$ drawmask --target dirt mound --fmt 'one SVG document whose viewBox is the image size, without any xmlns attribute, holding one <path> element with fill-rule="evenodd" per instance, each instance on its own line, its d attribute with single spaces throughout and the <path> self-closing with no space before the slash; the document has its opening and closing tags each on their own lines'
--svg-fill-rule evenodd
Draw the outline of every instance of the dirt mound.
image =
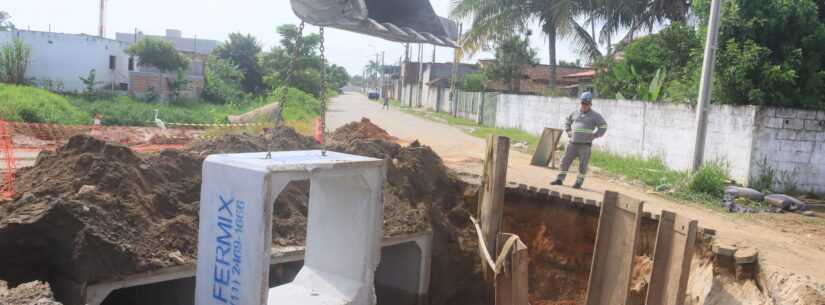
<svg viewBox="0 0 825 305">
<path fill-rule="evenodd" d="M 266 150 L 279 151 L 301 150 L 308 149 L 318 149 L 319 147 L 315 140 L 297 133 L 294 129 L 287 127 L 277 127 L 277 128 L 266 130 L 265 134 L 249 135 L 251 134 L 229 135 L 225 135 L 209 140 L 197 142 L 187 147 L 186 151 L 202 156 L 206 156 L 212 154 L 255 152 L 268 151 Z"/>
<path fill-rule="evenodd" d="M 23 169 L 18 174 L 16 186 L 21 195 L 16 201 L 0 206 L 0 248 L 14 250 L 0 252 L 0 258 L 5 264 L 0 270 L 0 277 L 16 284 L 37 279 L 59 278 L 77 283 L 92 282 L 116 276 L 179 264 L 169 254 L 178 250 L 190 262 L 194 261 L 196 240 L 197 213 L 200 161 L 183 154 L 168 152 L 145 159 L 140 158 L 126 147 L 107 143 L 87 136 L 74 136 L 66 145 L 55 152 L 41 154 L 35 167 Z"/>
<path fill-rule="evenodd" d="M 332 135 L 333 141 L 342 142 L 350 142 L 356 139 L 366 140 L 367 139 L 376 139 L 390 141 L 394 141 L 398 140 L 397 138 L 392 136 L 386 131 L 373 123 L 367 118 L 362 118 L 360 122 L 352 122 L 337 129 Z"/>
<path fill-rule="evenodd" d="M 0 278 L 15 284 L 47 279 L 53 285 L 74 283 L 55 291 L 73 290 L 84 283 L 93 283 L 125 275 L 176 265 L 195 263 L 196 237 L 202 159 L 208 154 L 309 149 L 317 149 L 318 145 L 312 138 L 300 135 L 290 128 L 276 128 L 265 135 L 228 135 L 193 144 L 183 151 L 164 151 L 156 155 L 139 156 L 124 146 L 109 144 L 88 136 L 75 136 L 58 151 L 41 153 L 35 166 L 18 171 L 17 188 L 20 194 L 13 202 L 0 206 L 0 249 L 12 249 L 0 252 Z M 376 133 L 364 132 L 363 128 L 337 130 L 338 139 L 329 144 L 331 150 L 388 159 L 388 172 L 385 187 L 384 234 L 389 236 L 433 230 L 434 234 L 432 267 L 431 304 L 478 304 L 482 295 L 474 232 L 467 221 L 467 214 L 475 209 L 475 198 L 465 199 L 465 185 L 448 171 L 438 156 L 428 147 L 415 143 L 406 147 L 384 140 L 386 133 L 378 139 L 363 137 Z M 302 245 L 305 239 L 309 182 L 297 181 L 290 184 L 278 197 L 274 211 L 273 245 Z"/>
<path fill-rule="evenodd" d="M 22 284 L 14 288 L 9 289 L 6 282 L 0 281 L 0 305 L 61 305 L 61 303 L 55 301 L 53 295 L 52 291 L 48 283 L 37 281 Z"/>
</svg>

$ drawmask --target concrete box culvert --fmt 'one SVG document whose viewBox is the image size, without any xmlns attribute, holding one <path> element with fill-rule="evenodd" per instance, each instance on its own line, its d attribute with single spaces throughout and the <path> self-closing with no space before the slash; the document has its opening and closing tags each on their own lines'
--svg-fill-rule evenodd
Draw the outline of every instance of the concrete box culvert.
<svg viewBox="0 0 825 305">
<path fill-rule="evenodd" d="M 379 305 L 420 305 L 426 303 L 428 293 L 432 245 L 432 232 L 424 232 L 387 238 L 382 241 L 381 261 L 375 274 L 375 282 L 377 301 Z M 97 283 L 87 286 L 84 292 L 86 305 L 113 305 L 136 304 L 171 305 L 194 305 L 195 285 L 195 265 L 187 265 L 162 269 L 128 276 L 120 280 Z M 272 248 L 269 278 L 269 287 L 275 287 L 292 281 L 303 265 L 304 247 Z"/>
</svg>

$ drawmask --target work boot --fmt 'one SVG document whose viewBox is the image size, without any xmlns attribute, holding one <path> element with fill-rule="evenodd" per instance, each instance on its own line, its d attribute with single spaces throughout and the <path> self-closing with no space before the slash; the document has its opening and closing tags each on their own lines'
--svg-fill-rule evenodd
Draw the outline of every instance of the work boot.
<svg viewBox="0 0 825 305">
<path fill-rule="evenodd" d="M 577 179 L 575 183 L 572 187 L 575 189 L 581 189 L 583 184 L 583 179 Z"/>
<path fill-rule="evenodd" d="M 550 185 L 563 185 L 563 181 L 562 180 L 558 180 L 558 179 L 550 183 Z"/>
</svg>

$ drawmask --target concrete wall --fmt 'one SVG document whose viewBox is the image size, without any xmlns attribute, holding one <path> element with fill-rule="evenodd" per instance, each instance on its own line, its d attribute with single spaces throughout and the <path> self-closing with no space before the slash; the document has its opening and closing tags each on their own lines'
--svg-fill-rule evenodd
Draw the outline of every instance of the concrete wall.
<svg viewBox="0 0 825 305">
<path fill-rule="evenodd" d="M 86 77 L 91 69 L 95 69 L 97 80 L 103 83 L 99 85 L 108 88 L 114 83 L 116 89 L 122 83 L 129 83 L 129 72 L 128 68 L 129 56 L 125 52 L 127 43 L 92 36 L 32 31 L 19 30 L 15 31 L 0 32 L 0 44 L 10 41 L 14 36 L 19 38 L 32 48 L 31 61 L 25 76 L 33 79 L 37 85 L 49 87 L 53 90 L 72 91 L 84 91 L 84 86 L 79 77 Z M 115 56 L 116 62 L 114 70 L 109 69 L 110 56 Z"/>
<path fill-rule="evenodd" d="M 765 166 L 771 167 L 778 172 L 779 179 L 774 180 L 774 187 L 779 190 L 783 190 L 785 183 L 793 184 L 801 191 L 825 194 L 825 111 L 811 111 L 776 108 L 763 108 L 758 111 L 755 129 L 755 143 L 751 162 L 752 175 L 758 175 Z"/>
<path fill-rule="evenodd" d="M 695 113 L 693 108 L 687 105 L 617 100 L 594 100 L 594 109 L 603 115 L 609 126 L 607 136 L 595 142 L 596 148 L 620 154 L 662 158 L 669 167 L 680 170 L 689 169 L 692 163 L 694 139 Z M 704 159 L 722 161 L 729 164 L 732 177 L 741 182 L 746 182 L 749 177 L 754 134 L 754 124 L 757 108 L 752 106 L 741 106 L 737 107 L 713 105 L 710 110 L 708 132 Z M 580 106 L 578 100 L 573 98 L 514 95 L 500 95 L 496 109 L 496 127 L 517 128 L 539 135 L 545 127 L 558 128 L 563 129 L 564 119 Z"/>
</svg>

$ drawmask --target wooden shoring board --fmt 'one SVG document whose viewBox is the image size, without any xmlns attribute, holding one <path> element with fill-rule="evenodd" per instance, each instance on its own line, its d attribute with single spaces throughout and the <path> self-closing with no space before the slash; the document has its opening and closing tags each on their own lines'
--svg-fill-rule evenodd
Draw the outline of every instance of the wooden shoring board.
<svg viewBox="0 0 825 305">
<path fill-rule="evenodd" d="M 555 152 L 561 138 L 563 131 L 559 129 L 549 128 L 544 128 L 543 132 L 531 161 L 531 165 L 545 167 L 549 165 L 553 168 L 555 164 L 554 159 Z"/>
<path fill-rule="evenodd" d="M 590 305 L 622 305 L 627 304 L 630 293 L 632 270 L 640 231 L 643 203 L 626 197 L 620 198 L 620 194 L 609 191 L 605 193 L 599 221 L 585 304 Z"/>
<path fill-rule="evenodd" d="M 484 167 L 481 189 L 481 193 L 479 197 L 478 213 L 482 234 L 490 257 L 497 258 L 497 241 L 501 229 L 504 209 L 504 197 L 505 191 L 510 140 L 510 138 L 493 135 L 489 135 L 487 142 L 487 148 L 485 156 Z M 488 283 L 492 284 L 493 276 L 492 272 L 483 272 Z M 482 259 L 482 265 L 486 262 Z"/>
<path fill-rule="evenodd" d="M 690 272 L 690 268 L 698 224 L 696 220 L 691 220 L 668 211 L 662 211 L 659 222 L 653 260 L 653 267 L 646 303 L 650 305 L 684 305 L 685 295 Z"/>
<path fill-rule="evenodd" d="M 528 305 L 529 299 L 528 271 L 529 263 L 528 250 L 525 244 L 519 239 L 508 253 L 501 252 L 500 255 L 508 255 L 504 268 L 504 272 L 499 274 L 496 279 L 495 290 L 495 305 Z M 512 236 L 512 234 L 506 233 L 501 233 L 499 245 Z"/>
</svg>

